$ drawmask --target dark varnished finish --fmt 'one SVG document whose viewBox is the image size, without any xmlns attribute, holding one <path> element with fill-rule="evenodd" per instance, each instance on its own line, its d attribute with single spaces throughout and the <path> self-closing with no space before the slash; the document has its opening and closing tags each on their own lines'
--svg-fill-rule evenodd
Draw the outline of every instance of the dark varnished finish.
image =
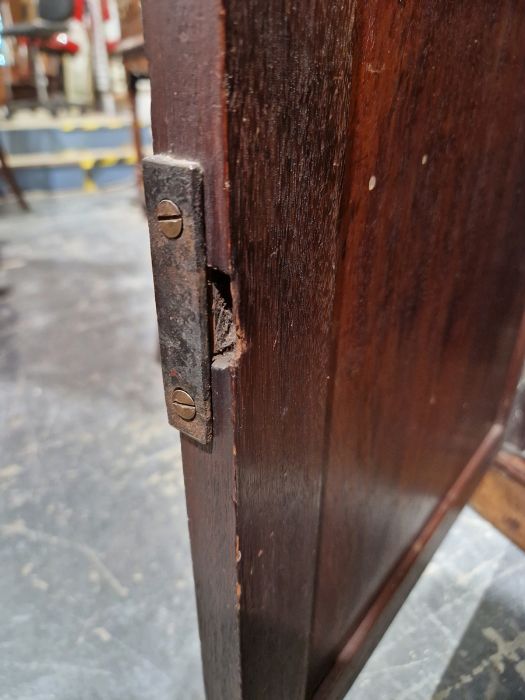
<svg viewBox="0 0 525 700">
<path fill-rule="evenodd" d="M 217 0 L 180 1 L 176 10 L 168 0 L 145 2 L 145 31 L 152 68 L 155 149 L 200 161 L 204 167 L 208 263 L 231 273 L 237 345 L 212 372 L 214 435 L 212 447 L 202 448 L 183 438 L 184 466 L 207 694 L 209 698 L 292 700 L 341 697 L 377 642 L 496 449 L 523 352 L 519 330 L 524 298 L 524 111 L 525 22 L 516 2 L 433 3 L 298 0 L 294 3 L 227 0 L 223 16 Z"/>
<path fill-rule="evenodd" d="M 239 363 L 235 411 L 238 470 L 238 530 L 241 553 L 241 635 L 244 697 L 249 698 L 295 700 L 304 697 L 314 585 L 325 411 L 330 369 L 329 339 L 331 334 L 339 212 L 349 107 L 353 13 L 351 3 L 301 2 L 301 11 L 284 11 L 281 0 L 270 0 L 262 11 L 258 0 L 235 0 L 227 3 L 228 72 L 230 77 L 229 118 L 232 236 L 236 267 L 239 323 L 246 346 Z"/>
<path fill-rule="evenodd" d="M 237 570 L 236 520 L 235 516 L 236 482 L 235 463 L 232 453 L 232 397 L 231 390 L 232 376 L 227 362 L 221 357 L 215 361 L 212 373 L 214 416 L 214 452 L 202 448 L 190 439 L 182 438 L 182 451 L 189 525 L 199 618 L 205 685 L 207 698 L 241 700 L 241 687 L 239 609 Z"/>
<path fill-rule="evenodd" d="M 198 161 L 203 167 L 207 263 L 226 272 L 230 270 L 230 236 L 228 220 L 227 166 L 225 152 L 226 122 L 225 118 L 224 21 L 222 5 L 219 0 L 178 0 L 176 5 L 170 0 L 143 0 L 143 24 L 152 85 L 152 121 L 155 152 Z M 234 400 L 231 390 L 233 375 L 227 362 L 222 359 L 212 371 L 213 447 L 202 448 L 189 439 L 181 437 L 188 512 L 200 630 L 206 692 L 209 700 L 240 699 L 240 637 L 238 619 L 238 590 L 236 551 L 236 482 L 234 452 L 232 404 Z"/>
<path fill-rule="evenodd" d="M 397 563 L 357 626 L 335 657 L 328 673 L 314 693 L 314 700 L 334 700 L 342 698 L 378 643 L 412 588 L 475 487 L 484 468 L 494 455 L 501 440 L 504 428 L 496 423 L 492 428 L 449 490 L 445 493 L 436 509 L 407 551 Z"/>
<path fill-rule="evenodd" d="M 143 0 L 143 22 L 147 56 L 149 60 L 152 91 L 153 116 L 152 123 L 154 152 L 171 154 L 181 159 L 195 160 L 201 164 L 206 174 L 205 202 L 208 257 L 209 263 L 228 272 L 230 262 L 227 188 L 228 188 L 225 148 L 225 101 L 223 9 L 221 0 L 178 0 L 174 2 L 163 0 Z"/>
<path fill-rule="evenodd" d="M 344 199 L 345 255 L 339 278 L 335 366 L 322 519 L 311 672 L 313 685 L 320 681 L 332 663 L 338 646 L 349 636 L 396 562 L 403 556 L 498 417 L 498 403 L 504 389 L 523 308 L 525 277 L 525 194 L 525 132 L 523 128 L 525 93 L 517 87 L 525 78 L 525 16 L 509 1 L 498 5 L 485 1 L 473 3 L 358 3 L 353 97 L 355 106 L 349 134 L 350 149 Z M 376 177 L 376 188 L 369 190 L 370 177 Z"/>
</svg>

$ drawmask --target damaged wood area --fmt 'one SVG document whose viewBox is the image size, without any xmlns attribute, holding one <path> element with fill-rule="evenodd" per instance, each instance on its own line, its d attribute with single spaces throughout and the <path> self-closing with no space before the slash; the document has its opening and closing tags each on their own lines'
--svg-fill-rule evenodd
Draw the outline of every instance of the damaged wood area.
<svg viewBox="0 0 525 700">
<path fill-rule="evenodd" d="M 233 311 L 232 296 L 229 276 L 217 269 L 208 268 L 208 282 L 210 290 L 212 347 L 212 353 L 214 357 L 220 355 L 233 351 L 236 345 L 237 335 L 234 320 Z"/>
</svg>

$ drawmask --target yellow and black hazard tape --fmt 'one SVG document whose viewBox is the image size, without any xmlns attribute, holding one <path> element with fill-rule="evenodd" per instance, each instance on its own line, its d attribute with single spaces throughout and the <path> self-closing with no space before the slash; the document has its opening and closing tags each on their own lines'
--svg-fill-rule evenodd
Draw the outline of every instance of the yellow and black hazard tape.
<svg viewBox="0 0 525 700">
<path fill-rule="evenodd" d="M 116 130 L 130 127 L 129 122 L 123 119 L 116 118 L 112 120 L 100 120 L 95 118 L 91 120 L 78 120 L 64 121 L 61 125 L 61 131 L 64 133 L 70 133 L 75 131 L 92 132 L 102 130 Z"/>
<path fill-rule="evenodd" d="M 135 154 L 123 156 L 110 154 L 99 158 L 85 158 L 79 161 L 79 166 L 84 173 L 83 191 L 96 191 L 98 188 L 94 179 L 94 175 L 93 171 L 98 168 L 113 167 L 120 165 L 124 165 L 133 166 L 138 162 Z"/>
</svg>

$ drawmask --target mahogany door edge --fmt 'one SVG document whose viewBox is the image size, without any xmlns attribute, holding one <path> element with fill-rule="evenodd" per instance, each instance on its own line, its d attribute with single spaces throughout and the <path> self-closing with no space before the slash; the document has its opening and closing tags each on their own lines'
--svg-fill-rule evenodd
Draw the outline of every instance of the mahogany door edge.
<svg viewBox="0 0 525 700">
<path fill-rule="evenodd" d="M 187 437 L 181 436 L 184 479 L 200 642 L 204 685 L 207 700 L 242 700 L 241 666 L 239 558 L 237 532 L 237 465 L 235 457 L 232 412 L 235 378 L 235 368 L 227 362 L 227 358 L 222 357 L 212 364 L 212 385 L 214 412 L 214 447 L 200 445 Z"/>
<path fill-rule="evenodd" d="M 460 510 L 466 504 L 502 442 L 505 426 L 496 422 L 490 429 L 478 448 L 433 513 L 410 548 L 396 566 L 383 587 L 338 656 L 332 668 L 314 694 L 314 700 L 337 700 L 343 698 L 372 653 L 442 541 Z"/>
</svg>

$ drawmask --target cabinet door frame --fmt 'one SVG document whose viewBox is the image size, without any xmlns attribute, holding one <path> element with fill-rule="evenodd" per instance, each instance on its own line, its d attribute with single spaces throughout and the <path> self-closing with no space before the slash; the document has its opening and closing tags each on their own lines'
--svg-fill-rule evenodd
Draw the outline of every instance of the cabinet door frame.
<svg viewBox="0 0 525 700">
<path fill-rule="evenodd" d="M 497 450 L 525 352 L 525 327 L 517 307 L 523 284 L 507 291 L 511 311 L 493 332 L 506 332 L 505 344 L 498 347 L 497 395 L 486 397 L 492 418 L 476 428 L 481 437 L 405 550 L 347 636 L 318 654 L 314 630 L 320 602 L 319 582 L 330 573 L 322 556 L 322 532 L 326 519 L 326 472 L 330 464 L 329 438 L 334 408 L 334 381 L 338 360 L 336 340 L 345 332 L 337 312 L 343 271 L 350 250 L 354 192 L 360 187 L 371 193 L 382 186 L 381 174 L 372 170 L 364 183 L 352 179 L 359 170 L 353 130 L 359 107 L 372 93 L 365 80 L 377 80 L 377 100 L 384 100 L 385 71 L 399 87 L 392 99 L 392 119 L 415 107 L 419 86 L 403 91 L 409 78 L 387 52 L 389 31 L 400 33 L 399 54 L 425 52 L 419 30 L 433 46 L 434 2 L 426 13 L 410 0 L 376 18 L 361 0 L 328 3 L 317 0 L 267 0 L 143 0 L 144 29 L 152 86 L 152 117 L 154 152 L 198 162 L 203 170 L 207 261 L 211 286 L 217 273 L 226 287 L 236 332 L 236 346 L 212 357 L 213 442 L 205 447 L 182 436 L 182 452 L 206 691 L 209 700 L 293 700 L 343 697 Z M 480 21 L 473 27 L 485 40 L 494 35 L 494 66 L 458 66 L 459 77 L 438 83 L 452 120 L 465 106 L 455 91 L 477 85 L 492 88 L 498 46 L 515 51 L 506 62 L 524 64 L 515 38 L 524 34 L 523 21 L 508 39 L 512 8 L 506 3 L 492 28 Z M 517 216 L 524 209 L 520 188 L 525 174 L 512 160 L 511 149 L 522 149 L 524 139 L 508 135 L 496 148 L 492 165 L 477 173 L 465 162 L 464 171 L 481 186 L 495 187 L 507 168 L 501 204 Z M 358 136 L 388 161 L 386 177 L 408 156 L 401 146 L 382 145 L 372 123 Z M 468 12 L 450 33 L 447 49 L 460 53 Z M 481 97 L 480 107 L 473 108 L 473 125 L 488 133 L 487 108 Z M 470 217 L 467 192 L 452 200 L 456 215 Z M 479 320 L 479 310 L 465 304 L 465 332 Z M 441 202 L 434 214 L 442 227 L 450 214 Z M 423 150 L 409 168 L 426 167 L 428 155 Z M 372 44 L 379 46 L 378 63 L 368 62 Z M 372 252 L 360 260 L 374 265 L 379 256 Z M 518 248 L 511 235 L 501 233 L 501 241 Z M 509 108 L 509 126 L 516 110 L 516 99 Z M 379 296 L 369 298 L 380 314 Z M 452 0 L 442 4 L 452 17 Z M 417 117 L 409 128 L 423 129 Z M 506 70 L 506 90 L 514 87 Z"/>
</svg>

